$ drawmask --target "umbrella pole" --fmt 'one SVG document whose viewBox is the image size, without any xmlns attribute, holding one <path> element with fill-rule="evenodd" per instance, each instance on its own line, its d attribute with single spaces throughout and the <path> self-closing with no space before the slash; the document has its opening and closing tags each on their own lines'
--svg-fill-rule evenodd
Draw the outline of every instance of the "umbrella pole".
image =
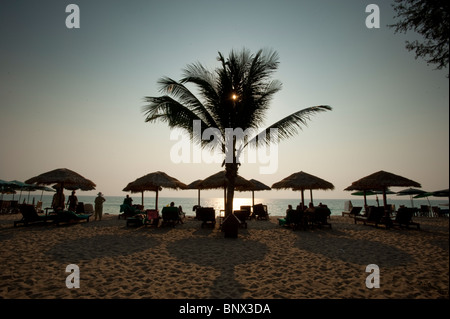
<svg viewBox="0 0 450 319">
<path fill-rule="evenodd" d="M 156 205 L 156 210 L 158 210 L 158 189 L 156 189 L 156 204 L 155 207 Z"/>
<path fill-rule="evenodd" d="M 144 206 L 144 191 L 141 191 L 141 205 Z"/>
<path fill-rule="evenodd" d="M 226 186 L 224 186 L 224 209 L 226 212 Z"/>
<path fill-rule="evenodd" d="M 301 199 L 303 207 L 304 207 L 304 191 L 302 188 L 301 193 Z"/>
<path fill-rule="evenodd" d="M 200 206 L 200 189 L 198 189 L 198 206 Z"/>
<path fill-rule="evenodd" d="M 252 189 L 252 208 L 254 205 L 254 192 Z"/>
<path fill-rule="evenodd" d="M 310 189 L 310 193 L 311 203 L 313 203 L 313 200 L 312 189 Z"/>
<path fill-rule="evenodd" d="M 367 201 L 366 194 L 366 190 L 362 191 L 364 192 L 364 207 L 367 207 Z"/>
</svg>

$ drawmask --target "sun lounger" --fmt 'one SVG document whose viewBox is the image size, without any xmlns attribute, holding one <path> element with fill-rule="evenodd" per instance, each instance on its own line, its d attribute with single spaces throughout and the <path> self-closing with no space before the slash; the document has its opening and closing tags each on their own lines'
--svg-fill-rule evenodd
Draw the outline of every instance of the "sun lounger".
<svg viewBox="0 0 450 319">
<path fill-rule="evenodd" d="M 198 220 L 202 221 L 201 227 L 203 228 L 205 226 L 212 225 L 212 227 L 215 227 L 216 219 L 215 212 L 214 208 L 210 207 L 200 207 L 202 208 L 197 208 L 196 215 Z"/>
<path fill-rule="evenodd" d="M 383 225 L 387 228 L 391 227 L 392 223 L 391 219 L 387 216 L 385 216 L 385 212 L 384 207 L 378 207 L 370 206 L 369 209 L 367 216 L 355 216 L 354 219 L 354 223 L 357 224 L 357 222 L 361 222 L 365 225 L 369 224 L 370 225 L 374 225 L 372 226 L 378 227 L 378 225 Z"/>
<path fill-rule="evenodd" d="M 162 216 L 162 222 L 161 226 L 164 226 L 169 225 L 173 227 L 181 221 L 179 214 L 179 210 L 178 207 L 163 207 L 161 214 Z"/>
<path fill-rule="evenodd" d="M 393 225 L 396 226 L 409 228 L 409 226 L 414 226 L 418 229 L 420 229 L 420 224 L 412 221 L 412 218 L 414 214 L 414 209 L 411 208 L 401 207 L 397 210 L 396 218 L 393 222 Z"/>
<path fill-rule="evenodd" d="M 94 214 L 94 209 L 93 205 L 89 203 L 85 203 L 84 206 L 84 212 L 87 214 Z"/>
<path fill-rule="evenodd" d="M 315 226 L 321 227 L 326 226 L 331 228 L 332 224 L 328 222 L 328 219 L 331 214 L 331 211 L 326 207 L 322 207 L 318 206 L 320 207 L 315 207 L 314 212 L 312 215 L 312 224 Z"/>
<path fill-rule="evenodd" d="M 89 222 L 89 218 L 93 215 L 89 214 L 78 214 L 74 212 L 70 211 L 57 211 L 55 221 L 56 225 L 58 225 L 61 223 L 71 223 L 84 221 Z"/>
<path fill-rule="evenodd" d="M 153 209 L 149 210 L 146 210 L 146 217 L 144 221 L 144 225 L 153 226 L 158 227 L 159 225 L 160 218 L 158 210 Z"/>
<path fill-rule="evenodd" d="M 253 213 L 257 220 L 268 220 L 269 218 L 269 217 L 267 209 L 267 205 L 259 204 L 253 206 Z"/>
<path fill-rule="evenodd" d="M 32 205 L 27 204 L 23 204 L 19 206 L 19 210 L 22 215 L 22 219 L 17 221 L 14 221 L 14 227 L 17 227 L 17 225 L 22 224 L 25 226 L 32 223 L 45 223 L 48 221 L 52 221 L 56 218 L 55 217 L 54 215 L 46 215 L 38 214 L 34 206 Z"/>
<path fill-rule="evenodd" d="M 141 210 L 139 210 L 135 205 L 131 206 L 127 204 L 124 204 L 120 205 L 120 212 L 123 213 L 118 215 L 118 219 L 123 218 L 123 219 L 127 219 L 128 217 L 132 217 L 136 215 L 137 214 L 141 214 L 145 213 Z"/>
<path fill-rule="evenodd" d="M 348 215 L 350 217 L 354 217 L 359 215 L 362 209 L 362 207 L 359 207 L 355 206 L 351 208 L 350 211 L 344 211 L 342 212 L 342 216 Z"/>
</svg>

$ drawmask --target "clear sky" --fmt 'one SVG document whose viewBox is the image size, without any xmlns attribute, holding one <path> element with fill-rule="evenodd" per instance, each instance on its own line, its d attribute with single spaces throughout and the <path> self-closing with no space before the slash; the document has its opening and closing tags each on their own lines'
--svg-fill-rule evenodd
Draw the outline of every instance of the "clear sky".
<svg viewBox="0 0 450 319">
<path fill-rule="evenodd" d="M 165 75 L 180 80 L 184 66 L 197 61 L 211 69 L 218 67 L 217 57 L 220 50 L 226 57 L 231 50 L 247 48 L 253 52 L 265 47 L 276 50 L 280 57 L 280 67 L 273 77 L 284 84 L 272 102 L 265 125 L 269 125 L 287 115 L 310 106 L 324 104 L 332 106 L 332 111 L 316 115 L 300 134 L 278 144 L 278 168 L 274 174 L 259 174 L 260 163 L 244 163 L 238 172 L 245 178 L 254 178 L 270 185 L 295 172 L 304 171 L 334 183 L 335 191 L 314 191 L 314 198 L 350 198 L 350 193 L 343 190 L 354 181 L 382 169 L 420 182 L 424 190 L 433 191 L 449 187 L 449 96 L 448 69 L 438 71 L 405 49 L 405 41 L 418 38 L 413 33 L 397 34 L 386 25 L 393 23 L 392 1 L 316 1 L 214 0 L 134 1 L 37 1 L 7 0 L 0 3 L 0 179 L 22 181 L 56 168 L 69 168 L 94 181 L 98 187 L 87 195 L 101 191 L 106 195 L 126 195 L 122 190 L 129 182 L 150 172 L 163 171 L 187 184 L 215 173 L 222 168 L 216 163 L 174 163 L 169 153 L 177 142 L 170 139 L 170 130 L 165 123 L 145 124 L 142 109 L 145 96 L 159 96 L 157 80 Z M 76 3 L 80 9 L 80 29 L 66 28 L 66 5 Z M 376 3 L 380 9 L 380 28 L 366 28 L 366 5 Z M 298 198 L 293 191 L 272 191 L 259 195 L 274 198 Z M 196 190 L 177 191 L 164 189 L 159 196 L 196 196 Z M 208 191 L 204 196 L 222 196 L 222 191 Z"/>
</svg>

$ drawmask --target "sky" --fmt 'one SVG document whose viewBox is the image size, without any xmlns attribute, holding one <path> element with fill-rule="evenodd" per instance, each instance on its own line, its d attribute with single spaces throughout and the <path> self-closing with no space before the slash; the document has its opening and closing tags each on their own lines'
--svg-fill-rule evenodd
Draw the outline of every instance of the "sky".
<svg viewBox="0 0 450 319">
<path fill-rule="evenodd" d="M 393 1 L 298 1 L 235 0 L 114 1 L 46 1 L 1 0 L 0 8 L 0 179 L 22 181 L 57 168 L 69 168 L 97 184 L 96 190 L 82 194 L 93 195 L 100 191 L 107 196 L 124 196 L 123 188 L 130 182 L 151 172 L 163 171 L 187 184 L 215 173 L 222 169 L 218 163 L 193 163 L 194 146 L 187 145 L 192 150 L 190 163 L 177 163 L 171 155 L 179 140 L 170 139 L 171 131 L 166 123 L 145 123 L 143 110 L 145 96 L 160 96 L 157 82 L 163 75 L 179 80 L 186 65 L 199 62 L 212 71 L 219 66 L 218 51 L 227 57 L 231 50 L 248 49 L 255 54 L 259 49 L 273 49 L 279 53 L 279 68 L 272 77 L 283 83 L 283 89 L 275 95 L 262 127 L 267 126 L 296 111 L 315 105 L 331 105 L 333 111 L 317 114 L 299 134 L 279 143 L 277 152 L 269 154 L 275 169 L 269 174 L 261 174 L 262 157 L 255 163 L 243 162 L 238 173 L 248 179 L 254 178 L 270 186 L 293 173 L 303 171 L 331 182 L 336 188 L 332 191 L 314 191 L 314 198 L 335 199 L 352 197 L 344 189 L 355 181 L 381 169 L 419 182 L 426 192 L 449 188 L 449 98 L 448 69 L 438 70 L 405 49 L 405 40 L 421 39 L 415 33 L 397 34 L 388 25 L 394 23 Z M 379 6 L 380 28 L 368 28 L 366 7 L 372 3 Z M 66 19 L 74 12 L 65 10 L 70 3 L 79 7 L 79 28 L 67 28 Z M 296 198 L 300 195 L 288 190 L 272 190 L 258 196 L 274 198 Z M 196 197 L 196 190 L 175 191 L 165 188 L 159 196 Z M 204 196 L 222 196 L 223 191 L 206 191 Z M 236 196 L 252 196 L 245 193 Z"/>
</svg>

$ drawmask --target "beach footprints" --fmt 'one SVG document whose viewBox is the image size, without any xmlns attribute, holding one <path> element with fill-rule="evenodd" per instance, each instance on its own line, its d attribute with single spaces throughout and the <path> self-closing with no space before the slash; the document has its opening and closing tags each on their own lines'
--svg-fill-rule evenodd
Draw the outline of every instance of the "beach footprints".
<svg viewBox="0 0 450 319">
<path fill-rule="evenodd" d="M 175 257 L 181 262 L 195 264 L 202 267 L 211 267 L 220 271 L 220 275 L 214 279 L 209 287 L 204 287 L 210 289 L 210 298 L 228 298 L 231 296 L 242 296 L 246 292 L 247 288 L 235 279 L 235 267 L 252 267 L 252 263 L 264 259 L 268 251 L 267 245 L 258 241 L 250 240 L 225 240 L 222 238 L 201 237 L 175 241 L 168 244 L 167 249 L 171 255 Z"/>
</svg>

